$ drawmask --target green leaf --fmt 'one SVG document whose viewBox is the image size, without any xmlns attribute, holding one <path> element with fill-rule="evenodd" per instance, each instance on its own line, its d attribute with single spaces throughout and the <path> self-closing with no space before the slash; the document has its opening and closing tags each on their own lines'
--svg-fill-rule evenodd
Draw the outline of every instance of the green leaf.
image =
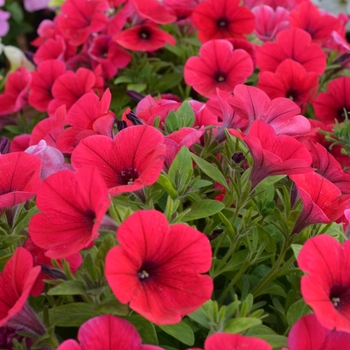
<svg viewBox="0 0 350 350">
<path fill-rule="evenodd" d="M 129 90 L 133 90 L 137 92 L 142 92 L 147 88 L 147 84 L 141 83 L 137 84 L 131 83 L 127 85 L 127 89 Z"/>
<path fill-rule="evenodd" d="M 191 157 L 202 171 L 208 176 L 215 181 L 219 183 L 225 187 L 225 188 L 229 190 L 227 182 L 223 174 L 214 166 L 208 162 L 201 158 L 191 153 Z"/>
<path fill-rule="evenodd" d="M 279 350 L 282 348 L 287 346 L 287 338 L 283 336 L 276 334 L 272 329 L 268 327 L 263 325 L 260 325 L 249 329 L 245 335 L 250 336 L 257 337 L 267 341 L 272 347 L 274 349 Z"/>
<path fill-rule="evenodd" d="M 143 343 L 148 344 L 158 345 L 158 340 L 157 333 L 156 333 L 154 325 L 149 321 L 139 315 L 131 315 L 126 319 L 134 325 L 141 337 L 143 341 Z"/>
<path fill-rule="evenodd" d="M 309 307 L 305 303 L 304 299 L 301 298 L 291 305 L 287 312 L 286 318 L 287 322 L 290 327 L 298 320 L 303 316 L 309 314 L 311 311 Z"/>
<path fill-rule="evenodd" d="M 178 109 L 177 108 L 176 115 L 177 119 L 179 122 L 181 127 L 192 127 L 195 121 L 195 115 L 192 108 L 189 103 L 188 101 L 184 101 Z"/>
<path fill-rule="evenodd" d="M 23 238 L 24 240 L 25 238 L 25 236 L 17 235 L 11 235 L 9 236 L 1 237 L 0 242 L 0 249 L 5 249 L 13 245 Z"/>
<path fill-rule="evenodd" d="M 85 322 L 91 318 L 98 316 L 98 313 L 94 312 L 92 305 L 85 303 L 79 302 L 75 302 L 77 303 L 72 303 L 60 306 L 54 308 L 49 310 L 50 325 L 65 327 L 79 327 Z"/>
<path fill-rule="evenodd" d="M 241 250 L 235 253 L 229 261 L 230 262 L 226 263 L 220 271 L 220 274 L 226 272 L 231 272 L 238 271 L 241 267 L 246 261 L 250 253 L 249 251 L 245 249 L 246 250 Z M 221 261 L 217 259 L 218 263 Z"/>
<path fill-rule="evenodd" d="M 188 213 L 182 217 L 182 221 L 190 221 L 211 216 L 221 211 L 226 206 L 221 202 L 215 200 L 205 199 L 200 201 L 193 204 L 190 208 L 191 209 L 189 213 Z"/>
<path fill-rule="evenodd" d="M 95 262 L 98 260 L 100 260 L 104 262 L 107 254 L 110 249 L 114 247 L 116 243 L 113 235 L 111 234 L 107 234 L 104 238 L 98 250 Z"/>
<path fill-rule="evenodd" d="M 95 305 L 94 310 L 96 312 L 103 314 L 112 314 L 118 316 L 127 316 L 129 312 L 129 309 L 127 305 L 122 303 L 116 299 L 115 300 L 114 294 L 111 298 L 111 300 L 108 300 L 98 305 Z"/>
<path fill-rule="evenodd" d="M 157 182 L 158 183 L 163 187 L 170 196 L 171 198 L 175 199 L 178 197 L 178 193 L 176 191 L 172 182 L 169 178 L 167 174 L 161 174 L 158 179 Z"/>
<path fill-rule="evenodd" d="M 128 76 L 120 76 L 114 80 L 114 84 L 117 85 L 123 83 L 132 83 L 132 78 Z"/>
<path fill-rule="evenodd" d="M 178 184 L 178 183 L 179 174 L 185 174 L 185 178 L 189 180 L 191 176 L 193 171 L 192 164 L 191 153 L 187 147 L 183 146 L 178 153 L 174 159 L 169 169 L 168 174 L 169 177 L 173 183 L 177 184 L 181 187 L 181 184 Z"/>
<path fill-rule="evenodd" d="M 304 245 L 296 244 L 292 244 L 291 247 L 295 256 L 296 259 L 298 259 L 298 256 L 303 246 Z"/>
<path fill-rule="evenodd" d="M 164 127 L 167 133 L 170 134 L 177 130 L 177 118 L 174 110 L 171 110 L 166 118 L 165 122 Z"/>
<path fill-rule="evenodd" d="M 261 324 L 263 322 L 259 319 L 255 318 L 244 317 L 240 317 L 231 320 L 227 323 L 224 329 L 224 332 L 233 333 L 240 333 L 250 328 Z"/>
<path fill-rule="evenodd" d="M 208 314 L 210 313 L 212 309 L 213 301 L 209 300 L 198 309 L 192 313 L 188 314 L 188 317 L 199 324 L 200 325 L 205 328 L 210 329 Z"/>
<path fill-rule="evenodd" d="M 21 7 L 18 2 L 13 1 L 6 3 L 6 10 L 10 12 L 11 13 L 11 17 L 15 22 L 20 23 L 23 21 L 23 11 Z"/>
<path fill-rule="evenodd" d="M 278 295 L 283 297 L 286 298 L 287 296 L 286 292 L 280 284 L 276 282 L 272 282 L 267 288 L 262 291 L 257 295 L 256 296 L 265 294 L 269 294 Z"/>
<path fill-rule="evenodd" d="M 169 325 L 159 326 L 163 331 L 172 336 L 176 339 L 185 344 L 191 346 L 194 344 L 194 340 L 195 340 L 193 331 L 191 327 L 187 324 L 183 322 L 178 323 L 173 325 Z"/>
<path fill-rule="evenodd" d="M 83 282 L 79 281 L 70 280 L 64 282 L 53 288 L 49 290 L 47 294 L 50 295 L 79 295 L 86 294 L 86 291 Z"/>
<path fill-rule="evenodd" d="M 175 87 L 179 84 L 180 84 L 183 78 L 183 74 L 181 73 L 175 72 L 171 72 L 173 73 L 165 74 L 158 80 L 157 85 L 157 90 L 160 91 L 168 90 Z"/>
</svg>

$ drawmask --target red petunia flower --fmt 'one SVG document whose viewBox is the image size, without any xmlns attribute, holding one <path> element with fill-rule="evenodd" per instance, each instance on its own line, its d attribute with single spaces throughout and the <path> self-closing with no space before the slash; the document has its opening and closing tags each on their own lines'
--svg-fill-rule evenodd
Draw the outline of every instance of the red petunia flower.
<svg viewBox="0 0 350 350">
<path fill-rule="evenodd" d="M 350 276 L 348 272 L 350 267 L 350 241 L 345 241 L 342 245 L 334 238 L 328 235 L 320 235 L 310 239 L 305 243 L 298 256 L 298 264 L 301 270 L 307 273 L 301 280 L 301 292 L 306 303 L 312 308 L 319 323 L 326 329 L 350 333 Z"/>
<path fill-rule="evenodd" d="M 325 328 L 318 322 L 316 317 L 312 314 L 301 317 L 292 327 L 288 336 L 288 349 L 284 348 L 281 350 L 323 350 L 346 349 L 350 341 L 350 334 L 348 333 L 331 330 Z"/>
<path fill-rule="evenodd" d="M 22 309 L 30 309 L 25 303 L 30 295 L 38 295 L 37 291 L 33 292 L 33 288 L 41 269 L 39 266 L 33 267 L 33 259 L 30 253 L 24 248 L 18 247 L 11 258 L 6 264 L 4 270 L 0 274 L 0 327 L 8 323 L 9 321 L 14 322 L 14 320 L 20 314 Z M 31 329 L 30 324 L 23 324 L 27 329 Z M 25 319 L 22 319 L 22 322 L 25 323 Z"/>
<path fill-rule="evenodd" d="M 33 57 L 33 61 L 37 64 L 44 62 L 44 61 L 53 59 L 58 60 L 65 62 L 71 57 L 76 54 L 77 49 L 75 46 L 69 45 L 61 35 L 57 35 L 53 38 L 50 38 L 43 42 L 40 46 L 35 53 Z"/>
<path fill-rule="evenodd" d="M 48 105 L 48 113 L 52 116 L 60 105 L 66 105 L 67 110 L 81 97 L 86 93 L 90 92 L 94 92 L 94 88 L 96 83 L 96 77 L 94 73 L 90 70 L 85 68 L 80 68 L 75 72 L 67 71 L 58 77 L 54 83 L 52 87 L 52 94 L 54 98 Z"/>
<path fill-rule="evenodd" d="M 271 100 L 265 92 L 256 87 L 239 84 L 233 89 L 234 96 L 230 96 L 227 98 L 227 102 L 240 118 L 249 120 L 249 126 L 256 120 L 260 120 L 272 126 L 277 134 L 294 135 L 304 134 L 310 131 L 310 122 L 304 116 L 300 115 L 300 109 L 294 102 L 289 99 L 281 97 L 277 98 Z"/>
<path fill-rule="evenodd" d="M 30 145 L 34 145 L 38 144 L 42 140 L 46 140 L 47 145 L 51 146 L 56 147 L 56 142 L 57 138 L 64 130 L 66 114 L 66 108 L 64 104 L 57 109 L 52 117 L 45 118 L 35 125 L 32 131 L 30 138 L 30 143 L 23 149 L 25 149 Z"/>
<path fill-rule="evenodd" d="M 113 39 L 117 43 L 121 46 L 128 49 L 135 51 L 143 51 L 152 52 L 157 50 L 169 43 L 171 45 L 175 45 L 176 41 L 174 37 L 168 33 L 158 28 L 158 26 L 152 23 L 144 23 L 125 30 L 117 34 Z"/>
<path fill-rule="evenodd" d="M 184 127 L 166 136 L 165 135 L 164 143 L 166 146 L 166 151 L 164 165 L 167 168 L 169 168 L 172 162 L 182 147 L 190 147 L 197 142 L 204 133 L 204 126 L 197 130 L 197 129 L 186 127 Z"/>
<path fill-rule="evenodd" d="M 0 96 L 0 117 L 8 115 L 18 111 L 27 104 L 28 89 L 32 79 L 30 72 L 26 68 L 22 67 L 14 72 L 10 73 L 6 81 L 4 92 Z"/>
<path fill-rule="evenodd" d="M 252 154 L 253 161 L 253 165 L 250 176 L 250 180 L 253 188 L 267 176 L 286 174 L 299 174 L 314 171 L 310 166 L 312 158 L 307 148 L 294 138 L 287 135 L 276 135 L 273 127 L 259 120 L 255 120 L 252 124 L 248 135 L 244 135 L 233 129 L 229 129 L 230 134 L 243 139 Z"/>
<path fill-rule="evenodd" d="M 86 350 L 90 349 L 99 350 L 163 350 L 160 347 L 152 345 L 142 345 L 141 343 L 142 339 L 134 326 L 126 320 L 110 315 L 104 315 L 102 316 L 94 317 L 83 324 L 78 331 L 78 336 L 79 344 L 74 340 L 65 340 L 56 350 Z"/>
<path fill-rule="evenodd" d="M 110 203 L 108 196 L 108 191 L 96 168 L 87 167 L 75 172 L 64 170 L 56 173 L 47 178 L 43 183 L 38 192 L 36 203 L 41 213 L 35 214 L 31 219 L 29 226 L 29 233 L 34 243 L 38 246 L 47 250 L 46 255 L 51 258 L 59 259 L 68 257 L 73 254 L 89 246 L 94 238 L 98 237 L 98 229 Z"/>
<path fill-rule="evenodd" d="M 164 3 L 157 0 L 146 0 L 148 1 L 140 0 L 130 0 L 137 12 L 142 18 L 158 24 L 165 24 L 172 23 L 176 21 L 176 17 L 170 13 L 168 9 L 162 4 Z"/>
<path fill-rule="evenodd" d="M 288 58 L 292 59 L 300 63 L 309 72 L 314 72 L 321 76 L 324 72 L 326 67 L 326 55 L 325 53 L 318 44 L 312 43 L 312 39 L 309 33 L 299 28 L 290 28 L 282 31 L 277 34 L 275 42 L 267 42 L 256 49 L 256 56 L 257 64 L 260 69 L 275 72 L 281 62 Z"/>
<path fill-rule="evenodd" d="M 187 61 L 184 67 L 184 77 L 186 84 L 191 85 L 195 91 L 208 98 L 216 96 L 216 88 L 226 91 L 232 91 L 234 87 L 238 84 L 244 83 L 247 78 L 253 73 L 254 68 L 252 60 L 250 56 L 245 50 L 239 49 L 235 50 L 230 42 L 226 40 L 211 40 L 203 45 L 199 51 L 199 57 L 190 57 Z"/>
<path fill-rule="evenodd" d="M 350 173 L 343 171 L 343 167 L 341 165 L 332 155 L 325 147 L 318 143 L 314 144 L 315 143 L 310 142 L 308 147 L 313 159 L 313 167 L 316 168 L 316 172 L 326 178 L 339 188 L 343 194 L 350 194 Z"/>
<path fill-rule="evenodd" d="M 312 172 L 313 173 L 291 175 L 290 177 L 296 185 L 299 194 L 303 203 L 304 208 L 298 218 L 293 229 L 293 233 L 298 233 L 307 226 L 314 223 L 329 223 L 338 220 L 343 214 L 345 209 L 350 207 L 350 195 L 342 196 L 342 192 L 337 186 L 318 173 Z"/>
<path fill-rule="evenodd" d="M 299 63 L 291 59 L 286 59 L 281 63 L 280 63 L 275 72 L 264 71 L 260 72 L 257 87 L 265 91 L 270 98 L 285 97 L 290 99 L 300 107 L 303 113 L 306 109 L 307 105 L 314 97 L 317 92 L 319 83 L 318 75 L 314 72 L 307 72 L 305 68 Z"/>
<path fill-rule="evenodd" d="M 275 10 L 271 7 L 267 5 L 263 4 L 253 8 L 251 12 L 255 15 L 256 23 L 254 33 L 259 39 L 265 42 L 274 40 L 276 36 L 280 31 L 285 29 L 289 27 L 289 11 L 282 7 L 277 7 Z"/>
<path fill-rule="evenodd" d="M 321 12 L 319 8 L 310 1 L 304 1 L 298 5 L 298 7 L 292 10 L 289 17 L 290 25 L 292 27 L 300 28 L 308 32 L 311 36 L 313 41 L 321 44 L 325 42 L 331 38 L 332 31 L 337 31 L 342 30 L 343 24 L 338 18 L 331 14 L 323 12 Z"/>
<path fill-rule="evenodd" d="M 71 160 L 73 167 L 76 169 L 86 165 L 93 165 L 98 169 L 109 189 L 109 193 L 113 196 L 126 192 L 132 192 L 155 183 L 159 176 L 163 166 L 166 147 L 164 144 L 164 136 L 154 127 L 145 125 L 129 126 L 116 134 L 114 140 L 109 137 L 101 135 L 95 135 L 87 137 L 80 142 L 73 152 Z"/>
<path fill-rule="evenodd" d="M 229 350 L 233 349 L 238 350 L 272 350 L 271 345 L 264 340 L 252 337 L 244 336 L 239 334 L 221 333 L 214 333 L 207 338 L 204 345 L 204 350 Z"/>
<path fill-rule="evenodd" d="M 52 94 L 52 87 L 57 78 L 61 75 L 66 71 L 66 66 L 62 61 L 56 60 L 46 60 L 39 64 L 36 72 L 32 72 L 32 80 L 30 86 L 30 90 L 28 98 L 28 101 L 31 106 L 35 108 L 39 111 L 43 112 L 47 111 L 48 103 L 54 98 Z"/>
<path fill-rule="evenodd" d="M 109 4 L 107 0 L 92 1 L 80 0 L 66 0 L 62 6 L 60 14 L 57 16 L 57 20 L 59 28 L 65 37 L 68 38 L 72 45 L 78 46 L 84 43 L 90 34 L 99 32 L 106 28 L 108 22 L 108 18 L 105 12 L 110 8 Z"/>
<path fill-rule="evenodd" d="M 29 199 L 35 195 L 41 184 L 40 174 L 41 168 L 41 161 L 36 156 L 21 152 L 8 153 L 0 156 L 0 172 L 1 176 L 0 187 L 0 209 L 5 208 L 9 208 L 25 201 Z"/>
<path fill-rule="evenodd" d="M 93 39 L 88 51 L 89 55 L 92 59 L 92 67 L 95 68 L 99 63 L 101 66 L 103 75 L 107 80 L 110 79 L 116 75 L 119 69 L 124 68 L 128 65 L 131 60 L 131 55 L 121 47 L 117 43 L 113 42 L 111 37 L 106 35 L 99 35 Z"/>
<path fill-rule="evenodd" d="M 204 43 L 212 39 L 220 39 L 237 37 L 241 37 L 252 32 L 255 25 L 255 19 L 253 14 L 246 6 L 241 6 L 239 0 L 206 0 L 197 5 L 192 14 L 193 24 L 199 29 L 198 34 L 199 40 Z"/>
<path fill-rule="evenodd" d="M 321 92 L 316 98 L 313 103 L 316 118 L 326 124 L 334 124 L 335 120 L 342 122 L 344 121 L 346 114 L 348 117 L 350 110 L 350 98 L 348 92 L 350 88 L 350 77 L 345 76 L 334 79 L 328 83 L 326 92 Z"/>
<path fill-rule="evenodd" d="M 166 118 L 172 110 L 175 111 L 181 106 L 181 102 L 171 99 L 157 98 L 153 98 L 150 94 L 141 99 L 138 103 L 135 111 L 137 116 L 148 125 L 154 125 L 154 121 L 158 116 L 160 119 L 160 126 L 164 123 Z"/>
<path fill-rule="evenodd" d="M 123 222 L 117 232 L 117 239 L 121 246 L 112 248 L 108 253 L 106 259 L 106 278 L 113 292 L 122 303 L 130 303 L 130 308 L 156 324 L 172 324 L 180 322 L 182 316 L 194 311 L 210 298 L 213 290 L 213 281 L 209 276 L 201 274 L 208 271 L 211 265 L 212 250 L 209 241 L 205 235 L 193 228 L 184 224 L 177 224 L 169 226 L 166 217 L 160 212 L 153 210 L 136 212 Z"/>
</svg>

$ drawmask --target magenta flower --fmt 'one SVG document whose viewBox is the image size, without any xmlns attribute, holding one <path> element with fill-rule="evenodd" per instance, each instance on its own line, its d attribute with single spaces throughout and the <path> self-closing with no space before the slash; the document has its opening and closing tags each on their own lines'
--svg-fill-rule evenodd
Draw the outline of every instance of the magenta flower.
<svg viewBox="0 0 350 350">
<path fill-rule="evenodd" d="M 334 238 L 325 234 L 310 239 L 305 243 L 298 256 L 298 265 L 307 275 L 302 276 L 301 285 L 301 291 L 306 303 L 311 306 L 319 323 L 327 329 L 350 333 L 350 274 L 348 273 L 350 265 L 350 261 L 349 257 L 350 251 L 350 241 L 345 241 L 342 245 Z"/>
<path fill-rule="evenodd" d="M 199 51 L 199 57 L 190 57 L 187 61 L 184 67 L 184 77 L 186 84 L 192 86 L 195 91 L 208 98 L 216 96 L 216 88 L 226 91 L 232 91 L 237 84 L 244 83 L 249 76 L 253 73 L 254 66 L 251 57 L 245 50 L 239 49 L 234 49 L 233 45 L 228 40 L 211 40 L 203 45 Z"/>
<path fill-rule="evenodd" d="M 126 320 L 110 315 L 104 315 L 102 316 L 94 317 L 83 324 L 78 331 L 78 337 L 79 343 L 72 339 L 64 341 L 57 349 L 58 350 L 127 350 L 163 350 L 160 347 L 152 345 L 141 345 L 141 338 L 134 326 Z"/>
<path fill-rule="evenodd" d="M 156 324 L 173 324 L 181 321 L 181 317 L 196 310 L 211 297 L 213 286 L 213 280 L 207 275 L 202 275 L 210 269 L 212 256 L 210 243 L 206 236 L 192 227 L 182 224 L 169 225 L 165 215 L 155 210 L 145 210 L 136 212 L 123 222 L 117 231 L 117 239 L 120 245 L 111 249 L 108 253 L 106 259 L 106 278 L 113 292 L 122 303 L 130 303 L 130 308 Z"/>
</svg>

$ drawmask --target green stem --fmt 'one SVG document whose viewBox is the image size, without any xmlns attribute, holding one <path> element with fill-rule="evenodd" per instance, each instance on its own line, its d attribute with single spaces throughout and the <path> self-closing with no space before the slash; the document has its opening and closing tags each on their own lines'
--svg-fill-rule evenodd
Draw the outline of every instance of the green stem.
<svg viewBox="0 0 350 350">
<path fill-rule="evenodd" d="M 280 271 L 279 268 L 283 261 L 285 256 L 291 245 L 293 241 L 295 236 L 293 234 L 293 236 L 283 242 L 282 250 L 277 261 L 276 262 L 269 272 L 261 282 L 261 283 L 256 286 L 252 291 L 252 294 L 254 298 L 262 292 L 266 287 L 270 285 L 273 280 L 278 276 Z"/>
<path fill-rule="evenodd" d="M 234 286 L 235 284 L 241 277 L 249 266 L 251 262 L 249 258 L 241 267 L 240 269 L 234 277 L 227 286 L 220 297 L 218 301 L 219 305 L 223 302 L 225 298 L 229 291 L 230 287 Z"/>
</svg>

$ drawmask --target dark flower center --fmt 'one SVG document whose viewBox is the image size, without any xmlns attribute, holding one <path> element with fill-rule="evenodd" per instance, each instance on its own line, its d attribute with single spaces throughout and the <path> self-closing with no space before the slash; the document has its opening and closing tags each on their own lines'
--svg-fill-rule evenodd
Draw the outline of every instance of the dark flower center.
<svg viewBox="0 0 350 350">
<path fill-rule="evenodd" d="M 225 28 L 228 27 L 229 23 L 228 19 L 224 17 L 220 17 L 216 22 L 217 26 L 221 28 Z"/>
<path fill-rule="evenodd" d="M 149 40 L 151 38 L 151 34 L 152 34 L 150 30 L 148 28 L 144 27 L 140 29 L 138 33 L 139 38 L 143 40 Z"/>
<path fill-rule="evenodd" d="M 342 108 L 338 110 L 337 114 L 340 120 L 342 120 L 348 118 L 350 114 L 350 108 L 349 108 L 345 106 L 343 107 Z"/>
<path fill-rule="evenodd" d="M 119 180 L 120 184 L 125 185 L 133 185 L 135 180 L 139 177 L 139 172 L 134 168 L 126 168 L 122 170 L 121 170 L 119 174 Z"/>
<path fill-rule="evenodd" d="M 92 224 L 92 227 L 96 219 L 96 215 L 95 211 L 92 210 L 92 209 L 88 209 L 84 211 L 84 220 L 87 222 Z"/>
<path fill-rule="evenodd" d="M 0 195 L 6 194 L 12 192 L 12 190 L 10 189 L 4 188 L 6 189 L 0 189 Z"/>
<path fill-rule="evenodd" d="M 331 288 L 329 297 L 334 306 L 337 310 L 341 312 L 345 312 L 349 311 L 350 313 L 350 291 L 348 287 L 349 286 L 341 285 L 336 285 Z"/>
<path fill-rule="evenodd" d="M 214 75 L 214 79 L 218 82 L 220 83 L 225 81 L 227 76 L 227 74 L 219 70 L 220 71 L 216 71 Z"/>
<path fill-rule="evenodd" d="M 286 93 L 286 97 L 292 100 L 293 101 L 294 101 L 298 100 L 299 94 L 297 90 L 293 89 L 289 89 Z"/>
<path fill-rule="evenodd" d="M 157 275 L 157 269 L 155 263 L 150 261 L 145 261 L 137 273 L 137 275 L 140 281 L 144 283 L 144 282 L 148 282 L 155 278 Z"/>
</svg>

